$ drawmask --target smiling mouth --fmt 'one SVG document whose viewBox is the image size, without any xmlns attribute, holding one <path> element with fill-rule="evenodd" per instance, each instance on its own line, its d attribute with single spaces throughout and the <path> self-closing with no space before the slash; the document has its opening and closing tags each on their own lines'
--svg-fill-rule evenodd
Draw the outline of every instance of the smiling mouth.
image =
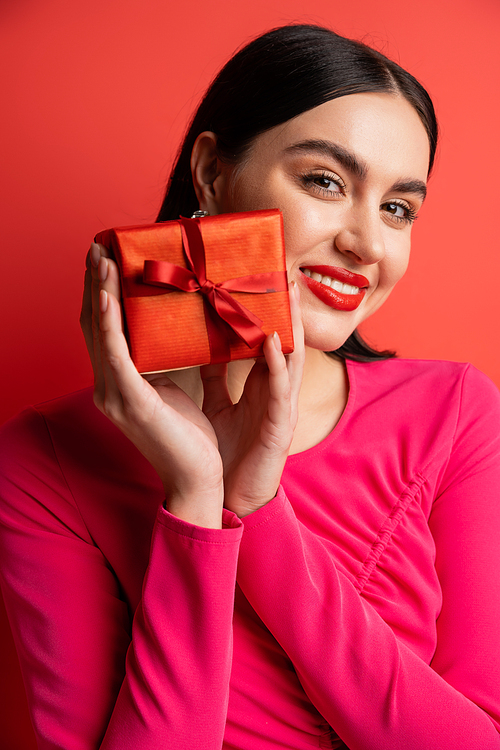
<svg viewBox="0 0 500 750">
<path fill-rule="evenodd" d="M 347 312 L 357 309 L 365 296 L 365 292 L 370 282 L 364 276 L 350 272 L 343 268 L 328 266 L 301 267 L 304 281 L 307 287 L 321 302 L 334 309 Z"/>
<path fill-rule="evenodd" d="M 306 276 L 340 293 L 348 295 L 358 295 L 360 292 L 360 287 L 355 286 L 345 283 L 326 275 L 323 275 L 314 271 L 311 271 L 307 268 L 302 269 L 302 271 Z"/>
</svg>

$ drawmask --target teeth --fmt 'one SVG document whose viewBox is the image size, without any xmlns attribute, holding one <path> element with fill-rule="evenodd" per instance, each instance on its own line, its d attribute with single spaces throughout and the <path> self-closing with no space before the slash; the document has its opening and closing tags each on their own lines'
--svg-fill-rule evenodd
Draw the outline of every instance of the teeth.
<svg viewBox="0 0 500 750">
<path fill-rule="evenodd" d="M 328 276 L 323 276 L 316 272 L 312 272 L 306 268 L 302 270 L 305 275 L 341 293 L 349 295 L 354 295 L 359 294 L 360 288 L 347 284 L 341 282 Z"/>
</svg>

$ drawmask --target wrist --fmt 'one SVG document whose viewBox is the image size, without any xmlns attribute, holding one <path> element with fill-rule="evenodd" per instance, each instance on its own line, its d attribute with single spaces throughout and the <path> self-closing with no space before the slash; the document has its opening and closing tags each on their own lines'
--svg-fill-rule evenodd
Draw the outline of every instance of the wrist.
<svg viewBox="0 0 500 750">
<path fill-rule="evenodd" d="M 228 497 L 227 492 L 224 506 L 225 508 L 233 512 L 241 519 L 259 510 L 264 507 L 275 498 L 279 490 L 279 485 L 273 495 L 268 494 L 265 498 L 252 498 L 232 493 L 232 497 Z"/>
<path fill-rule="evenodd" d="M 175 491 L 167 492 L 164 504 L 165 509 L 173 515 L 184 521 L 200 527 L 218 529 L 222 529 L 222 514 L 224 498 L 223 484 L 211 489 L 205 487 L 199 491 L 192 490 L 183 492 Z"/>
</svg>

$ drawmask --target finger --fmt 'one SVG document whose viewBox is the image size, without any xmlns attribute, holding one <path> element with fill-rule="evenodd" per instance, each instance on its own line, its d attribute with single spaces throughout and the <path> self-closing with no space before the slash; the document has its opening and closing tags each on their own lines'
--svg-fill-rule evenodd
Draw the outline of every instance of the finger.
<svg viewBox="0 0 500 750">
<path fill-rule="evenodd" d="M 97 343 L 99 347 L 99 357 L 98 362 L 99 368 L 96 374 L 94 400 L 98 399 L 101 406 L 104 410 L 109 409 L 112 402 L 122 407 L 122 398 L 116 383 L 115 377 L 108 360 L 102 326 L 104 320 L 111 331 L 114 323 L 118 324 L 114 307 L 108 312 L 108 300 L 114 286 L 109 277 L 111 268 L 109 259 L 100 255 L 97 267 L 98 309 L 98 316 Z M 122 331 L 121 314 L 120 310 L 119 330 Z"/>
<path fill-rule="evenodd" d="M 97 286 L 93 288 L 92 301 L 93 310 L 97 313 L 97 318 L 95 322 L 98 324 L 99 298 L 99 277 L 98 270 L 101 257 L 108 258 L 110 253 L 107 248 L 100 244 L 92 242 L 90 248 L 88 256 L 89 261 L 87 265 L 91 272 L 92 280 Z"/>
<path fill-rule="evenodd" d="M 101 404 L 106 392 L 106 374 L 110 374 L 105 360 L 102 356 L 102 339 L 100 327 L 100 291 L 103 290 L 113 295 L 116 299 L 120 299 L 120 285 L 118 269 L 113 260 L 102 254 L 101 250 L 107 250 L 98 244 L 91 248 L 93 283 L 92 289 L 93 305 L 93 335 L 95 355 L 94 382 L 94 397 Z M 120 328 L 123 332 L 122 318 L 120 314 Z M 98 257 L 98 262 L 95 268 L 95 261 Z"/>
<path fill-rule="evenodd" d="M 202 409 L 208 418 L 228 407 L 232 406 L 232 401 L 230 397 L 227 385 L 227 364 L 218 364 L 216 365 L 205 365 L 200 368 L 200 374 L 203 385 L 204 393 L 203 404 Z"/>
<path fill-rule="evenodd" d="M 282 352 L 279 335 L 276 332 L 272 335 L 267 337 L 263 348 L 269 373 L 268 378 L 269 387 L 268 410 L 268 417 L 275 427 L 282 428 L 289 428 L 291 408 L 290 410 L 291 391 L 290 380 L 286 360 Z"/>
<path fill-rule="evenodd" d="M 296 282 L 292 282 L 290 286 L 290 305 L 294 343 L 294 350 L 291 354 L 287 355 L 287 364 L 290 380 L 292 401 L 296 406 L 299 394 L 302 381 L 305 355 L 304 332 L 300 307 L 300 293 L 299 288 Z"/>
<path fill-rule="evenodd" d="M 294 351 L 285 358 L 281 353 L 281 346 L 277 332 L 273 337 L 274 348 L 267 342 L 264 350 L 269 369 L 269 400 L 268 411 L 269 417 L 275 425 L 288 423 L 295 427 L 298 415 L 298 401 L 302 380 L 305 350 L 304 343 L 304 335 L 300 307 L 300 302 L 298 285 L 294 282 L 290 286 L 290 304 L 293 334 L 294 338 Z M 277 357 L 275 352 L 282 355 Z M 284 371 L 283 362 L 286 362 Z"/>
<path fill-rule="evenodd" d="M 100 290 L 99 266 L 102 246 L 93 242 L 90 249 L 91 271 L 91 291 L 92 313 L 91 319 L 92 329 L 92 336 L 94 355 L 94 401 L 99 405 L 103 403 L 105 392 L 105 384 L 104 375 L 102 371 L 102 359 L 101 352 L 102 346 L 100 330 L 99 294 Z"/>
<path fill-rule="evenodd" d="M 84 279 L 84 285 L 80 317 L 80 324 L 93 368 L 95 363 L 92 328 L 92 279 L 90 265 L 90 251 L 86 259 L 86 267 Z"/>
<path fill-rule="evenodd" d="M 101 288 L 114 296 L 117 300 L 121 301 L 121 287 L 119 271 L 116 263 L 111 258 L 101 257 L 100 263 L 100 267 L 98 270 Z"/>
<path fill-rule="evenodd" d="M 86 257 L 86 268 L 84 280 L 84 287 L 80 317 L 80 323 L 87 347 L 96 379 L 96 374 L 99 368 L 100 352 L 100 344 L 98 340 L 98 298 L 99 284 L 97 276 L 97 270 L 100 257 L 108 255 L 108 251 L 105 247 L 94 242 L 92 242 Z"/>
<path fill-rule="evenodd" d="M 98 263 L 100 257 L 112 258 L 112 254 L 111 250 L 100 243 L 92 242 L 90 250 L 90 254 L 92 265 L 97 268 Z"/>
<path fill-rule="evenodd" d="M 141 377 L 131 359 L 127 343 L 123 333 L 120 303 L 114 295 L 103 289 L 100 294 L 100 319 L 102 372 L 105 386 L 105 394 L 102 406 L 104 413 L 118 424 L 122 419 L 124 408 L 141 402 L 145 390 L 150 388 L 149 384 Z"/>
</svg>

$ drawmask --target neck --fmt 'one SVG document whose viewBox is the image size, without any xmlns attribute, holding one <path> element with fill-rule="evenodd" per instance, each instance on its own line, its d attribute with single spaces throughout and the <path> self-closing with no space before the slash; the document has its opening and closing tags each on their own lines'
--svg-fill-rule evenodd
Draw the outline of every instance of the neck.
<svg viewBox="0 0 500 750">
<path fill-rule="evenodd" d="M 349 385 L 345 363 L 318 350 L 306 347 L 306 355 L 303 380 L 299 398 L 299 419 L 290 451 L 291 455 L 308 449 L 318 444 L 329 435 L 341 417 L 347 403 L 349 389 Z"/>
<path fill-rule="evenodd" d="M 328 435 L 340 419 L 347 402 L 349 386 L 344 362 L 333 358 L 318 350 L 306 346 L 306 354 L 303 379 L 299 399 L 299 418 L 290 453 L 297 453 L 316 445 Z M 201 407 L 203 399 L 203 391 L 198 367 L 170 372 L 169 377 L 180 387 Z M 239 360 L 228 364 L 228 389 L 234 403 L 241 397 L 246 379 L 253 364 L 253 360 Z"/>
</svg>

